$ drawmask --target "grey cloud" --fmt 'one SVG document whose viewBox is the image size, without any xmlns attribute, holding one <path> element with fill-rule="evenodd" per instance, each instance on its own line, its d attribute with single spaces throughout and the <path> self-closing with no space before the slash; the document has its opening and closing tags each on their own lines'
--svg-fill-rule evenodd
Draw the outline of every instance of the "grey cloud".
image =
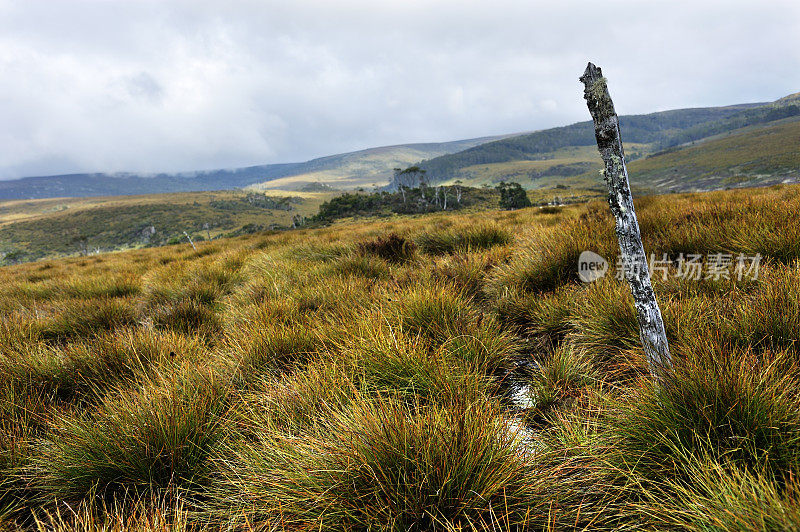
<svg viewBox="0 0 800 532">
<path fill-rule="evenodd" d="M 175 171 L 291 161 L 385 144 L 445 140 L 543 128 L 587 119 L 577 79 L 588 59 L 603 65 L 620 112 L 635 113 L 669 108 L 769 100 L 800 89 L 800 5 L 796 1 L 744 2 L 635 0 L 539 2 L 520 1 L 326 0 L 271 1 L 233 0 L 222 3 L 210 0 L 63 0 L 0 1 L 0 174 L 0 178 L 74 171 Z"/>
<path fill-rule="evenodd" d="M 156 103 L 160 102 L 163 96 L 163 88 L 151 75 L 146 72 L 139 72 L 141 73 L 125 78 L 125 85 L 128 93 L 131 97 L 138 98 L 144 98 L 152 103 Z"/>
</svg>

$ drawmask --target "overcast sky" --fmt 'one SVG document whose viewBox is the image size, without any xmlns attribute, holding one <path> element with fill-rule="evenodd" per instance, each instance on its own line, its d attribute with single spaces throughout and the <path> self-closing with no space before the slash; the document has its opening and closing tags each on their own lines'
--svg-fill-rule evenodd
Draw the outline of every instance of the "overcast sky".
<svg viewBox="0 0 800 532">
<path fill-rule="evenodd" d="M 258 0 L 0 0 L 0 178 L 84 171 L 180 171 L 296 161 L 375 146 L 412 142 L 442 141 L 545 128 L 588 119 L 578 78 L 589 59 L 604 68 L 619 113 L 642 113 L 673 108 L 772 100 L 800 90 L 800 1 L 610 0 L 567 1 L 493 0 Z"/>
</svg>

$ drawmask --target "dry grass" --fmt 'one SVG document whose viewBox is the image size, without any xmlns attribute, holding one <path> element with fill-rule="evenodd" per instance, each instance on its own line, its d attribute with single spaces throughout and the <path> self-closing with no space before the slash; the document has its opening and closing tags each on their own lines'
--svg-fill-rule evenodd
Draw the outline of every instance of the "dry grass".
<svg viewBox="0 0 800 532">
<path fill-rule="evenodd" d="M 648 251 L 675 259 L 682 253 L 762 254 L 760 279 L 654 280 L 676 363 L 676 373 L 660 388 L 650 382 L 643 365 L 634 313 L 626 286 L 610 278 L 588 285 L 577 282 L 577 255 L 586 248 L 611 258 L 616 255 L 614 229 L 605 204 L 572 205 L 547 214 L 535 208 L 517 211 L 414 216 L 274 234 L 255 234 L 191 246 L 183 245 L 0 268 L 0 372 L 0 517 L 7 526 L 46 530 L 635 530 L 794 530 L 800 528 L 797 479 L 800 467 L 800 360 L 796 343 L 800 332 L 800 239 L 794 214 L 800 207 L 798 188 L 783 186 L 766 189 L 644 198 L 636 203 Z M 531 408 L 517 408 L 508 399 L 510 384 L 526 384 Z"/>
</svg>

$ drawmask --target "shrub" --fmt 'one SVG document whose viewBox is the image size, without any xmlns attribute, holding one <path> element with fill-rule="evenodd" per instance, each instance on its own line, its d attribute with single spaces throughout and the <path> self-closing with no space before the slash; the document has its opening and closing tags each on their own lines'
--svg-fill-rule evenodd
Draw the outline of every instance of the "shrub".
<svg viewBox="0 0 800 532">
<path fill-rule="evenodd" d="M 504 209 L 516 209 L 530 207 L 532 204 L 525 191 L 519 183 L 513 182 L 502 182 L 496 187 L 500 194 L 500 207 Z"/>
</svg>

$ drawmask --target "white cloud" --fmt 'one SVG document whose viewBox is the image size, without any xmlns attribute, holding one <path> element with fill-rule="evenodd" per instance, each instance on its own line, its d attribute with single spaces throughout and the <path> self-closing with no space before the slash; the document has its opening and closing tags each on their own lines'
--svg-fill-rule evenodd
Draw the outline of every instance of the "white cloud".
<svg viewBox="0 0 800 532">
<path fill-rule="evenodd" d="M 0 0 L 0 178 L 75 171 L 171 171 L 291 161 L 383 144 L 454 139 L 548 127 L 587 119 L 577 79 L 589 59 L 605 68 L 619 112 L 633 113 L 678 107 L 770 100 L 800 89 L 800 4 L 793 0 L 756 3 L 737 1 L 567 1 L 563 2 L 418 0 L 298 0 L 293 2 L 232 0 L 222 3 L 209 0 Z"/>
</svg>

